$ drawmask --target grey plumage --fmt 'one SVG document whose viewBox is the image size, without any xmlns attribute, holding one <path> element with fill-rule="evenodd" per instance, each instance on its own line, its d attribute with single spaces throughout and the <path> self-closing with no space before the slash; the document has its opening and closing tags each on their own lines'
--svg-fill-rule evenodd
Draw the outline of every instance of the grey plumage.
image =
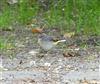
<svg viewBox="0 0 100 84">
<path fill-rule="evenodd" d="M 40 46 L 43 50 L 47 51 L 53 48 L 56 44 L 54 43 L 59 42 L 57 43 L 61 42 L 65 42 L 65 40 L 60 40 L 55 42 L 53 37 L 49 36 L 45 34 L 41 34 L 38 39 L 38 42 Z"/>
</svg>

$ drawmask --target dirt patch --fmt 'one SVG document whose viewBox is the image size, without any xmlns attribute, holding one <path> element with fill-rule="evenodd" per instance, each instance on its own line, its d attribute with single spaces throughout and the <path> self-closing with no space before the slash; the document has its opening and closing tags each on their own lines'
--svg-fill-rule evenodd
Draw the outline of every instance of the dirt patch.
<svg viewBox="0 0 100 84">
<path fill-rule="evenodd" d="M 98 46 L 98 43 L 100 43 L 100 38 L 97 36 L 91 36 L 87 37 L 83 36 L 79 36 L 69 39 L 66 43 L 60 44 L 48 53 L 40 53 L 40 49 L 41 50 L 38 44 L 37 45 L 37 40 L 38 34 L 33 34 L 30 29 L 26 28 L 22 26 L 16 26 L 14 31 L 1 31 L 0 34 L 3 39 L 4 37 L 4 40 L 8 39 L 8 42 L 14 44 L 14 47 L 10 49 L 2 49 L 1 51 L 0 58 L 1 62 L 0 66 L 1 74 L 0 82 L 3 84 L 100 84 L 100 46 Z M 49 32 L 49 34 L 54 35 L 60 38 L 62 38 L 59 31 L 55 29 L 54 30 L 52 29 L 53 30 L 48 30 Z M 64 58 L 63 53 L 67 52 L 72 53 L 70 52 L 77 53 L 74 57 L 65 57 Z M 83 44 L 87 45 L 85 46 L 81 45 Z M 8 57 L 11 56 L 12 58 Z"/>
</svg>

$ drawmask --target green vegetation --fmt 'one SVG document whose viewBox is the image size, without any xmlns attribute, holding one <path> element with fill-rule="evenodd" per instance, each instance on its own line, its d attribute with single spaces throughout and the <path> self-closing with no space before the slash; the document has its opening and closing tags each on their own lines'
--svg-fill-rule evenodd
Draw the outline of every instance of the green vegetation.
<svg viewBox="0 0 100 84">
<path fill-rule="evenodd" d="M 43 4 L 42 2 L 41 4 L 40 0 L 23 0 L 23 2 L 20 2 L 20 0 L 19 1 L 19 3 L 16 3 L 18 4 L 12 6 L 8 5 L 5 2 L 5 8 L 4 6 L 3 11 L 1 15 L 0 16 L 0 28 L 4 28 L 9 26 L 7 25 L 11 25 L 16 22 L 20 23 L 24 23 L 25 24 L 29 22 L 31 22 L 31 20 L 37 16 L 41 15 L 43 16 L 39 19 L 43 19 L 45 20 L 44 24 L 51 28 L 52 27 L 60 28 L 65 31 L 75 31 L 76 33 L 89 34 L 87 35 L 95 34 L 100 35 L 100 4 L 100 0 L 44 0 Z"/>
<path fill-rule="evenodd" d="M 29 0 L 25 0 L 22 2 L 20 2 L 20 0 L 19 1 L 18 3 L 14 4 L 12 4 L 10 5 L 5 2 L 1 2 L 4 4 L 4 7 L 2 7 L 3 10 L 1 15 L 0 16 L 0 28 L 5 28 L 9 26 L 10 25 L 12 25 L 16 23 L 16 22 L 19 23 L 25 24 L 30 21 L 32 21 L 30 20 L 34 18 L 35 15 L 36 17 L 38 6 L 36 3 L 34 4 L 28 1 Z M 32 6 L 33 4 L 33 8 Z"/>
<path fill-rule="evenodd" d="M 6 40 L 2 38 L 0 38 L 0 52 L 5 55 L 11 58 L 13 58 L 15 55 L 14 50 L 15 46 L 13 41 L 12 43 L 10 39 L 11 39 L 13 38 L 6 39 Z M 12 51 L 13 49 L 13 53 Z M 5 52 L 6 52 L 6 53 L 5 54 Z"/>
<path fill-rule="evenodd" d="M 76 31 L 76 33 L 80 33 L 80 32 L 82 33 L 83 31 L 83 34 L 100 34 L 100 5 L 99 7 L 100 1 L 98 0 L 59 0 L 55 2 L 53 0 L 52 3 L 50 5 L 50 10 L 47 11 L 44 16 L 49 24 L 51 24 L 48 26 L 58 26 L 58 28 L 60 27 L 61 29 L 61 26 L 63 30 L 66 29 L 64 30 L 71 31 L 69 30 L 74 31 Z"/>
</svg>

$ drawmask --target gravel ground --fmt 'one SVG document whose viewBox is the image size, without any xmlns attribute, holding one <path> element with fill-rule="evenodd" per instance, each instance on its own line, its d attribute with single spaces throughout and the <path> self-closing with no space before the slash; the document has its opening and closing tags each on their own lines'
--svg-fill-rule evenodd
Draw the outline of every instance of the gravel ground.
<svg viewBox="0 0 100 84">
<path fill-rule="evenodd" d="M 41 53 L 40 50 L 41 50 L 38 44 L 37 43 L 37 38 L 38 34 L 33 34 L 30 30 L 30 29 L 17 26 L 17 27 L 15 30 L 11 31 L 0 31 L 1 38 L 8 39 L 8 43 L 12 43 L 11 42 L 14 44 L 14 48 L 3 50 L 1 50 L 0 63 L 0 75 L 1 75 L 0 79 L 0 83 L 5 84 L 100 84 L 100 46 L 97 46 L 94 40 L 95 38 L 96 40 L 96 42 L 100 42 L 100 38 L 98 37 L 88 37 L 78 36 L 72 39 L 66 40 L 69 42 L 62 44 L 60 44 L 54 48 L 54 49 L 47 53 Z M 62 37 L 58 34 L 60 33 L 56 30 L 54 28 L 51 32 L 51 34 L 55 34 L 54 33 L 59 37 Z M 85 47 L 80 47 L 80 44 L 85 43 L 83 42 L 87 43 L 87 46 Z M 70 53 L 71 55 L 69 56 L 65 53 Z"/>
</svg>

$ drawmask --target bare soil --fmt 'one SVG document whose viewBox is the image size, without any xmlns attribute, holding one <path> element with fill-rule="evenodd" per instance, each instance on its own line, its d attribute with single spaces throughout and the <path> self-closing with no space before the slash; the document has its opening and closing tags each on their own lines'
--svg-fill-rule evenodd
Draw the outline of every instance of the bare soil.
<svg viewBox="0 0 100 84">
<path fill-rule="evenodd" d="M 72 38 L 66 38 L 67 42 L 65 43 L 59 44 L 49 52 L 47 53 L 42 53 L 40 52 L 41 48 L 39 46 L 37 42 L 38 34 L 34 33 L 34 35 L 29 28 L 21 26 L 15 26 L 14 30 L 10 31 L 0 31 L 0 35 L 6 42 L 6 39 L 8 43 L 10 43 L 14 44 L 14 47 L 6 49 L 1 49 L 0 52 L 0 84 L 100 84 L 100 46 L 97 44 L 100 44 L 100 37 L 98 36 L 76 36 Z M 49 33 L 49 34 L 57 36 L 59 38 L 63 38 L 63 36 L 61 35 L 59 30 L 55 29 L 48 29 Z M 72 54 L 72 58 L 71 56 L 68 57 L 63 55 L 64 53 L 68 53 Z M 74 52 L 74 57 L 73 55 Z"/>
</svg>

